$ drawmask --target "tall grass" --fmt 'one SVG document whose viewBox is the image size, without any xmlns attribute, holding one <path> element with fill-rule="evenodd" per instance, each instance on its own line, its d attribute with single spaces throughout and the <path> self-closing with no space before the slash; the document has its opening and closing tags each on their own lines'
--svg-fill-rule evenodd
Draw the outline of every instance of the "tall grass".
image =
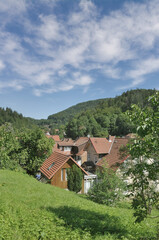
<svg viewBox="0 0 159 240">
<path fill-rule="evenodd" d="M 33 178 L 25 174 L 4 170 L 0 170 L 0 238 L 5 240 L 10 239 L 26 239 L 30 240 L 34 239 L 65 240 L 70 239 L 74 240 L 79 239 L 105 239 L 112 240 L 117 239 L 130 240 L 132 239 L 139 240 L 157 239 L 157 224 L 155 219 L 148 219 L 139 224 L 135 224 L 134 221 L 133 212 L 129 204 L 124 205 L 123 203 L 117 207 L 109 207 L 97 204 L 86 199 L 77 194 L 48 185 L 40 183 Z"/>
</svg>

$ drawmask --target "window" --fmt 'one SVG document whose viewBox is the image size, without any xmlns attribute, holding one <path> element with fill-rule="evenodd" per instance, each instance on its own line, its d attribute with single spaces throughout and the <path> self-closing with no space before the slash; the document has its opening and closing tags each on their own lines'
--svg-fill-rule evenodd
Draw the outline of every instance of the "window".
<svg viewBox="0 0 159 240">
<path fill-rule="evenodd" d="M 62 168 L 61 171 L 61 181 L 67 181 L 67 169 Z"/>
<path fill-rule="evenodd" d="M 64 146 L 64 151 L 71 151 L 71 147 L 66 146 L 65 148 Z"/>
<path fill-rule="evenodd" d="M 103 158 L 106 154 L 99 154 L 99 159 Z"/>
<path fill-rule="evenodd" d="M 67 169 L 65 169 L 65 179 L 67 182 Z"/>
<path fill-rule="evenodd" d="M 62 167 L 61 172 L 61 181 L 64 181 L 64 169 Z"/>
<path fill-rule="evenodd" d="M 48 168 L 49 171 L 55 164 L 55 162 L 53 162 Z"/>
</svg>

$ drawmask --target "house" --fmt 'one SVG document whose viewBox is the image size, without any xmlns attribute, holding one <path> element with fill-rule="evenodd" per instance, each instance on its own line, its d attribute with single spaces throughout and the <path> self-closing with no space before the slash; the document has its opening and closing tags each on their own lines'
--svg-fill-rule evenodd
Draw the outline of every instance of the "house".
<svg viewBox="0 0 159 240">
<path fill-rule="evenodd" d="M 89 140 L 89 138 L 87 137 L 82 137 L 78 138 L 75 142 L 73 150 L 74 148 L 74 151 L 75 149 L 73 157 L 80 166 L 85 162 L 87 161 L 87 151 L 85 149 L 86 145 Z"/>
<path fill-rule="evenodd" d="M 128 156 L 124 156 L 122 152 L 120 151 L 122 147 L 126 146 L 129 140 L 129 137 L 117 138 L 114 136 L 109 136 L 109 138 L 95 138 L 81 137 L 75 140 L 69 138 L 65 138 L 64 140 L 58 142 L 53 152 L 49 158 L 45 160 L 45 161 L 40 169 L 41 174 L 45 180 L 55 186 L 62 188 L 67 189 L 67 168 L 71 168 L 75 164 L 80 168 L 83 173 L 82 193 L 87 193 L 90 187 L 92 186 L 93 182 L 97 177 L 95 174 L 96 169 L 98 168 L 100 169 L 106 166 L 111 168 L 117 170 L 121 164 L 126 160 Z"/>
<path fill-rule="evenodd" d="M 105 156 L 109 154 L 113 145 L 115 137 L 116 136 L 109 136 L 109 139 L 105 138 L 96 138 L 98 137 L 93 138 L 89 138 L 89 140 L 85 148 L 85 151 L 87 151 L 87 160 L 88 162 L 91 161 L 95 164 L 101 159 Z"/>
<path fill-rule="evenodd" d="M 57 147 L 57 149 L 68 155 L 72 155 L 72 147 L 74 146 L 75 142 L 75 141 L 70 138 L 64 138 L 62 141 L 58 142 Z"/>
<path fill-rule="evenodd" d="M 69 138 L 65 138 L 65 139 L 59 142 L 58 142 L 56 151 L 58 151 L 66 155 L 68 155 L 70 156 L 81 166 L 83 162 L 87 161 L 87 151 L 85 151 L 85 147 L 89 139 L 88 137 L 80 137 L 79 139 L 73 140 Z"/>
<path fill-rule="evenodd" d="M 83 174 L 82 187 L 81 193 L 85 193 L 85 188 L 86 190 L 85 184 L 86 180 L 85 179 L 89 174 L 80 166 L 78 164 L 72 157 L 62 153 L 54 151 L 49 158 L 45 160 L 40 169 L 41 175 L 42 173 L 42 178 L 44 179 L 52 185 L 65 189 L 67 189 L 67 169 L 72 167 L 74 164 L 78 166 L 81 170 Z"/>
<path fill-rule="evenodd" d="M 107 167 L 111 168 L 115 170 L 117 170 L 122 163 L 128 158 L 128 155 L 121 151 L 123 147 L 123 151 L 124 149 L 124 147 L 128 144 L 129 138 L 127 137 L 124 137 L 120 138 L 114 138 L 114 140 L 110 150 L 109 154 L 106 155 L 96 163 L 96 166 L 100 168 L 101 167 Z"/>
<path fill-rule="evenodd" d="M 51 135 L 48 133 L 47 132 L 46 137 L 49 138 L 53 139 L 55 143 L 53 147 L 53 151 L 55 151 L 57 147 L 58 142 L 60 142 L 61 141 L 59 135 Z"/>
<path fill-rule="evenodd" d="M 55 142 L 56 143 L 60 142 L 61 141 L 59 135 L 54 135 L 46 134 L 47 138 L 52 138 Z"/>
</svg>

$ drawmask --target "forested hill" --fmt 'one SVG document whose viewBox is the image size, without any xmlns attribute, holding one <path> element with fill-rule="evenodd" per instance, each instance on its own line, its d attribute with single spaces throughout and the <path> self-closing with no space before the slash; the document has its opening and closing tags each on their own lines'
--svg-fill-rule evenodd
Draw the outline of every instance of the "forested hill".
<svg viewBox="0 0 159 240">
<path fill-rule="evenodd" d="M 23 115 L 18 113 L 14 111 L 9 108 L 0 108 L 0 125 L 2 125 L 6 122 L 10 122 L 14 127 L 19 128 L 24 127 L 31 128 L 36 125 L 42 128 L 46 128 L 46 131 L 51 130 L 52 134 L 54 134 L 56 128 L 60 129 L 60 133 L 66 132 L 68 137 L 84 136 L 88 134 L 95 136 L 104 136 L 109 133 L 117 135 L 122 135 L 113 124 L 116 126 L 117 123 L 123 121 L 123 116 L 120 114 L 129 109 L 132 104 L 137 104 L 142 107 L 146 105 L 148 97 L 154 94 L 156 90 L 148 89 L 150 90 L 142 89 L 138 89 L 125 92 L 120 96 L 113 98 L 109 98 L 94 100 L 86 102 L 80 103 L 65 110 L 55 114 L 49 116 L 48 119 L 44 119 L 38 120 L 30 118 L 23 117 Z M 125 132 L 130 132 L 130 128 L 128 126 L 127 131 Z M 124 121 L 128 121 L 125 118 Z"/>
<path fill-rule="evenodd" d="M 35 126 L 33 122 L 34 120 L 24 117 L 23 116 L 23 115 L 16 112 L 9 108 L 3 109 L 5 108 L 0 108 L 0 126 L 7 122 L 11 123 L 14 127 L 19 129 L 20 128 L 24 127 L 31 128 L 34 126 Z"/>
<path fill-rule="evenodd" d="M 96 107 L 106 99 L 97 99 L 99 100 L 94 100 L 80 103 L 71 107 L 70 107 L 67 109 L 55 114 L 48 116 L 48 120 L 53 120 L 55 123 L 60 124 L 58 123 L 64 124 L 68 122 L 68 120 L 75 116 L 76 114 L 87 110 L 89 109 L 90 110 L 95 108 Z"/>
<path fill-rule="evenodd" d="M 155 90 L 149 89 L 150 90 L 142 89 L 136 89 L 138 90 L 133 90 L 125 92 L 120 96 L 118 96 L 114 98 L 107 98 L 89 101 L 77 104 L 65 110 L 55 114 L 48 116 L 48 120 L 52 120 L 49 122 L 56 124 L 64 124 L 64 125 L 73 117 L 77 114 L 78 114 L 85 111 L 97 108 L 101 108 L 104 105 L 108 107 L 116 107 L 120 108 L 122 112 L 124 112 L 129 109 L 132 104 L 137 104 L 142 107 L 146 105 L 147 99 L 147 98 L 153 94 L 154 94 Z"/>
</svg>

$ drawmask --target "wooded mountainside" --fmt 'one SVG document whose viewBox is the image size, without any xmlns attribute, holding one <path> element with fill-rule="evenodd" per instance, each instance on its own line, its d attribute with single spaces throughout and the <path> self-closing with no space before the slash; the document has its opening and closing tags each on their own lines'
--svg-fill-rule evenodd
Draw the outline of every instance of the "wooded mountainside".
<svg viewBox="0 0 159 240">
<path fill-rule="evenodd" d="M 141 107 L 145 106 L 147 102 L 147 98 L 156 92 L 155 91 L 155 90 L 148 89 L 150 90 L 142 89 L 136 89 L 138 90 L 133 90 L 125 92 L 120 96 L 118 96 L 114 98 L 107 98 L 94 100 L 81 103 L 78 104 L 58 113 L 50 115 L 47 120 L 51 120 L 53 124 L 65 124 L 73 117 L 78 113 L 79 113 L 97 108 L 101 108 L 101 105 L 104 105 L 108 107 L 118 107 L 124 112 L 130 108 L 132 104 L 137 104 Z"/>
<path fill-rule="evenodd" d="M 133 124 L 129 120 L 128 116 L 124 114 L 127 110 L 130 110 L 132 104 L 136 104 L 142 108 L 147 105 L 148 101 L 148 97 L 154 94 L 156 90 L 137 89 L 125 92 L 120 96 L 113 98 L 97 99 L 99 100 L 90 101 L 78 104 L 67 109 L 54 115 L 50 115 L 47 120 L 39 122 L 41 126 L 48 123 L 52 134 L 56 134 L 55 128 L 58 128 L 60 135 L 65 131 L 67 137 L 70 137 L 74 139 L 80 136 L 86 136 L 88 135 L 96 137 L 103 137 L 108 136 L 108 134 L 119 136 L 126 135 L 134 130 Z"/>
<path fill-rule="evenodd" d="M 89 135 L 91 136 L 98 137 L 107 136 L 108 134 L 120 136 L 128 133 L 133 131 L 133 126 L 130 122 L 128 118 L 124 113 L 131 108 L 131 104 L 136 104 L 142 107 L 146 106 L 148 97 L 154 94 L 156 90 L 137 89 L 125 92 L 120 96 L 113 98 L 109 98 L 101 99 L 80 103 L 65 110 L 55 114 L 48 116 L 48 119 L 37 120 L 30 118 L 26 118 L 14 111 L 9 108 L 4 109 L 0 107 L 0 126 L 6 122 L 10 122 L 17 128 L 25 127 L 30 128 L 37 125 L 41 128 L 45 128 L 45 131 L 49 130 L 52 135 L 56 133 L 55 129 L 59 129 L 59 133 L 62 138 L 65 131 L 67 137 L 75 138 L 79 136 L 85 136 Z"/>
<path fill-rule="evenodd" d="M 14 127 L 19 129 L 23 127 L 30 128 L 31 128 L 35 125 L 31 119 L 29 118 L 23 117 L 23 115 L 18 113 L 7 107 L 6 109 L 0 107 L 0 126 L 7 122 L 12 123 L 12 124 Z"/>
</svg>

